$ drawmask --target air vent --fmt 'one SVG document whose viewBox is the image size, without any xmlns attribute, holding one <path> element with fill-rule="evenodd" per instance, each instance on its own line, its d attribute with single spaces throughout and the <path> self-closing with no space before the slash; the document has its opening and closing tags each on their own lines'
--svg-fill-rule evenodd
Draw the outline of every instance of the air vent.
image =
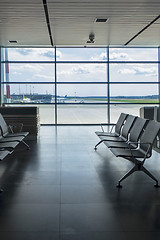
<svg viewBox="0 0 160 240">
<path fill-rule="evenodd" d="M 97 18 L 96 17 L 95 22 L 100 23 L 106 23 L 108 20 L 108 18 Z"/>
<path fill-rule="evenodd" d="M 9 40 L 9 43 L 14 43 L 14 44 L 18 42 L 15 40 Z"/>
</svg>

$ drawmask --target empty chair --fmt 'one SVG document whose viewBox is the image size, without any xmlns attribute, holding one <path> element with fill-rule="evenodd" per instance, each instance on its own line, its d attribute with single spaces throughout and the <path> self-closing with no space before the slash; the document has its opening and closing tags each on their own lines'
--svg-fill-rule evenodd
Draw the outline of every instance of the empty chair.
<svg viewBox="0 0 160 240">
<path fill-rule="evenodd" d="M 0 131 L 0 151 L 2 148 L 2 150 L 6 149 L 4 150 L 10 150 L 10 151 L 14 149 L 18 146 L 19 142 L 20 141 L 14 141 L 16 140 L 11 141 L 13 140 L 9 141 L 9 140 L 4 138 L 2 135 L 1 129 Z"/>
<path fill-rule="evenodd" d="M 0 125 L 2 132 L 3 137 L 8 137 L 6 138 L 11 137 L 22 136 L 26 137 L 29 133 L 30 132 L 26 132 L 14 133 L 9 133 L 8 127 L 1 113 L 0 116 Z"/>
<path fill-rule="evenodd" d="M 109 132 L 104 132 L 104 130 L 101 132 L 94 132 L 98 135 L 96 136 L 112 136 L 110 137 L 114 136 L 112 137 L 119 136 L 121 134 L 121 130 L 125 120 L 126 120 L 126 119 L 128 115 L 129 114 L 123 113 L 121 113 L 116 124 L 110 124 L 108 125 L 112 125 L 111 131 Z M 112 132 L 113 128 L 115 128 L 115 132 Z"/>
<path fill-rule="evenodd" d="M 132 127 L 134 122 L 137 117 L 132 115 L 128 115 L 124 124 L 123 129 L 122 127 L 122 132 L 120 136 L 111 136 L 113 137 L 107 136 L 98 136 L 101 140 L 96 144 L 94 149 L 96 150 L 98 145 L 102 143 L 103 141 L 106 144 L 107 141 L 120 142 L 124 142 L 128 141 L 128 135 L 130 131 L 131 127 Z"/>
<path fill-rule="evenodd" d="M 150 177 L 156 182 L 155 187 L 159 187 L 158 182 L 158 180 L 143 166 L 147 158 L 150 158 L 152 154 L 152 147 L 155 140 L 160 130 L 160 123 L 153 121 L 155 120 L 150 120 L 147 125 L 145 129 L 140 138 L 140 140 L 139 142 L 135 142 L 134 144 L 138 144 L 138 147 L 135 149 L 132 148 L 132 146 L 129 148 L 110 148 L 111 152 L 117 157 L 121 157 L 126 159 L 129 160 L 134 163 L 134 167 L 125 174 L 119 181 L 117 187 L 123 187 L 119 184 L 134 172 L 137 171 L 142 171 L 148 175 Z M 129 143 L 127 144 L 131 145 L 134 143 Z"/>
<path fill-rule="evenodd" d="M 20 142 L 24 144 L 27 148 L 28 149 L 30 149 L 29 145 L 24 141 L 24 138 L 30 133 L 28 132 L 13 133 L 9 133 L 7 124 L 6 123 L 2 115 L 0 113 L 0 124 L 1 132 L 2 136 L 0 136 L 0 142 L 3 142 L 4 144 L 4 146 L 11 146 L 11 148 L 15 148 Z"/>
<path fill-rule="evenodd" d="M 136 144 L 138 141 L 141 135 L 144 130 L 145 126 L 147 125 L 148 121 L 147 119 L 142 119 L 144 118 L 137 117 L 129 133 L 129 137 L 128 141 L 124 142 L 120 142 L 106 141 L 104 142 L 107 147 L 112 148 L 129 148 L 129 147 L 133 148 L 137 148 L 137 144 Z M 130 145 L 127 144 L 130 143 Z"/>
<path fill-rule="evenodd" d="M 104 130 L 102 126 L 102 125 L 101 123 L 102 132 L 96 131 L 95 133 L 99 136 L 119 136 L 121 132 L 122 127 L 128 115 L 129 114 L 123 113 L 121 113 L 116 124 L 111 124 L 113 123 L 108 124 L 108 126 L 112 126 L 111 130 L 106 132 Z M 115 132 L 111 132 L 113 131 L 114 128 L 115 130 Z"/>
</svg>

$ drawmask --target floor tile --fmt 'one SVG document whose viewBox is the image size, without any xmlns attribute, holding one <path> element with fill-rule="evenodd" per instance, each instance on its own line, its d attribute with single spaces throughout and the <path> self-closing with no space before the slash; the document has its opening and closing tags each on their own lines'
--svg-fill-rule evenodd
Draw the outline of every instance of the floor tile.
<svg viewBox="0 0 160 240">
<path fill-rule="evenodd" d="M 119 220 L 116 216 L 115 212 L 111 205 L 107 204 L 63 204 L 61 207 L 61 231 L 67 231 L 65 232 L 72 231 L 113 231 L 122 230 L 123 232 L 122 226 Z"/>
</svg>

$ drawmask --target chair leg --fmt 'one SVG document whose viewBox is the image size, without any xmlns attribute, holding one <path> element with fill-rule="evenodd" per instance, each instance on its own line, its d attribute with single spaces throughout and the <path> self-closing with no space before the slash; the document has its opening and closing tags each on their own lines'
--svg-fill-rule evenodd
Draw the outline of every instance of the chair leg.
<svg viewBox="0 0 160 240">
<path fill-rule="evenodd" d="M 118 181 L 117 188 L 122 188 L 122 185 L 120 183 L 125 179 L 128 177 L 134 172 L 138 170 L 138 166 L 136 165 L 131 169 Z"/>
<path fill-rule="evenodd" d="M 143 166 L 142 165 L 140 170 L 147 174 L 149 177 L 153 179 L 156 183 L 154 186 L 156 187 L 160 187 L 158 184 L 158 181 L 147 169 Z"/>
<path fill-rule="evenodd" d="M 101 144 L 104 140 L 99 141 L 96 145 L 95 144 L 94 150 L 97 150 L 97 146 Z"/>
<path fill-rule="evenodd" d="M 31 149 L 30 148 L 28 144 L 22 140 L 21 142 L 27 147 L 27 150 Z"/>
</svg>

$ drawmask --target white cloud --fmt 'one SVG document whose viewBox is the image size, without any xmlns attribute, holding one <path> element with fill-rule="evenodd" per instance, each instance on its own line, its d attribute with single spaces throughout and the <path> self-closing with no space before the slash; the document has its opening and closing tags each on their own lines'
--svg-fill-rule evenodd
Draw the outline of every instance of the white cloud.
<svg viewBox="0 0 160 240">
<path fill-rule="evenodd" d="M 153 76 L 157 76 L 158 72 L 157 74 L 157 68 L 155 67 L 151 67 L 147 68 L 139 66 L 132 66 L 132 68 L 128 68 L 120 69 L 118 72 L 118 73 L 123 74 L 134 74 L 138 75 Z"/>
<path fill-rule="evenodd" d="M 132 60 L 130 59 L 129 59 L 129 55 L 127 53 L 123 52 L 119 52 L 111 50 L 110 51 L 110 55 L 109 53 L 110 60 L 120 60 L 122 61 L 127 60 Z M 107 60 L 107 52 L 105 52 L 107 51 L 103 52 L 99 55 L 92 57 L 91 58 L 92 61 L 98 61 Z"/>
<path fill-rule="evenodd" d="M 123 52 L 118 53 L 114 52 L 112 53 L 110 53 L 110 60 L 121 60 L 121 61 L 125 60 L 129 60 L 129 57 L 127 53 Z"/>
<path fill-rule="evenodd" d="M 118 73 L 123 74 L 136 74 L 136 71 L 133 69 L 120 69 L 118 72 Z"/>
<path fill-rule="evenodd" d="M 33 70 L 37 72 L 39 72 L 43 70 L 45 70 L 45 65 L 35 64 L 13 64 L 9 66 L 12 68 L 10 68 L 12 72 L 13 70 L 16 71 L 25 71 L 25 70 L 29 71 L 33 71 Z"/>
<path fill-rule="evenodd" d="M 34 61 L 38 60 L 39 61 L 50 61 L 50 60 L 54 61 L 54 48 L 12 48 L 14 49 L 9 49 L 8 54 L 9 56 L 9 60 L 17 60 L 21 61 L 26 60 Z M 62 56 L 62 55 L 61 51 L 57 50 L 57 58 L 61 58 Z"/>
<path fill-rule="evenodd" d="M 84 74 L 82 75 L 95 74 L 99 74 L 97 73 L 101 74 L 102 73 L 103 75 L 105 71 L 106 73 L 106 66 L 99 64 L 77 64 L 79 65 L 75 65 L 71 67 L 69 67 L 64 70 L 63 66 L 61 71 L 61 69 L 58 69 L 58 75 L 75 75 L 75 74 L 79 75 Z"/>
<path fill-rule="evenodd" d="M 102 52 L 101 54 L 93 57 L 93 56 L 89 59 L 92 61 L 98 61 L 103 60 L 107 60 L 107 53 L 106 52 Z"/>
<path fill-rule="evenodd" d="M 62 58 L 62 56 L 63 56 L 61 51 L 57 50 L 56 51 L 57 58 Z"/>
<path fill-rule="evenodd" d="M 35 74 L 34 73 L 33 78 L 35 77 L 36 78 L 40 78 L 38 79 L 42 78 L 40 79 L 52 80 L 53 81 L 52 77 L 53 79 L 53 76 L 49 76 L 41 74 Z"/>
</svg>

